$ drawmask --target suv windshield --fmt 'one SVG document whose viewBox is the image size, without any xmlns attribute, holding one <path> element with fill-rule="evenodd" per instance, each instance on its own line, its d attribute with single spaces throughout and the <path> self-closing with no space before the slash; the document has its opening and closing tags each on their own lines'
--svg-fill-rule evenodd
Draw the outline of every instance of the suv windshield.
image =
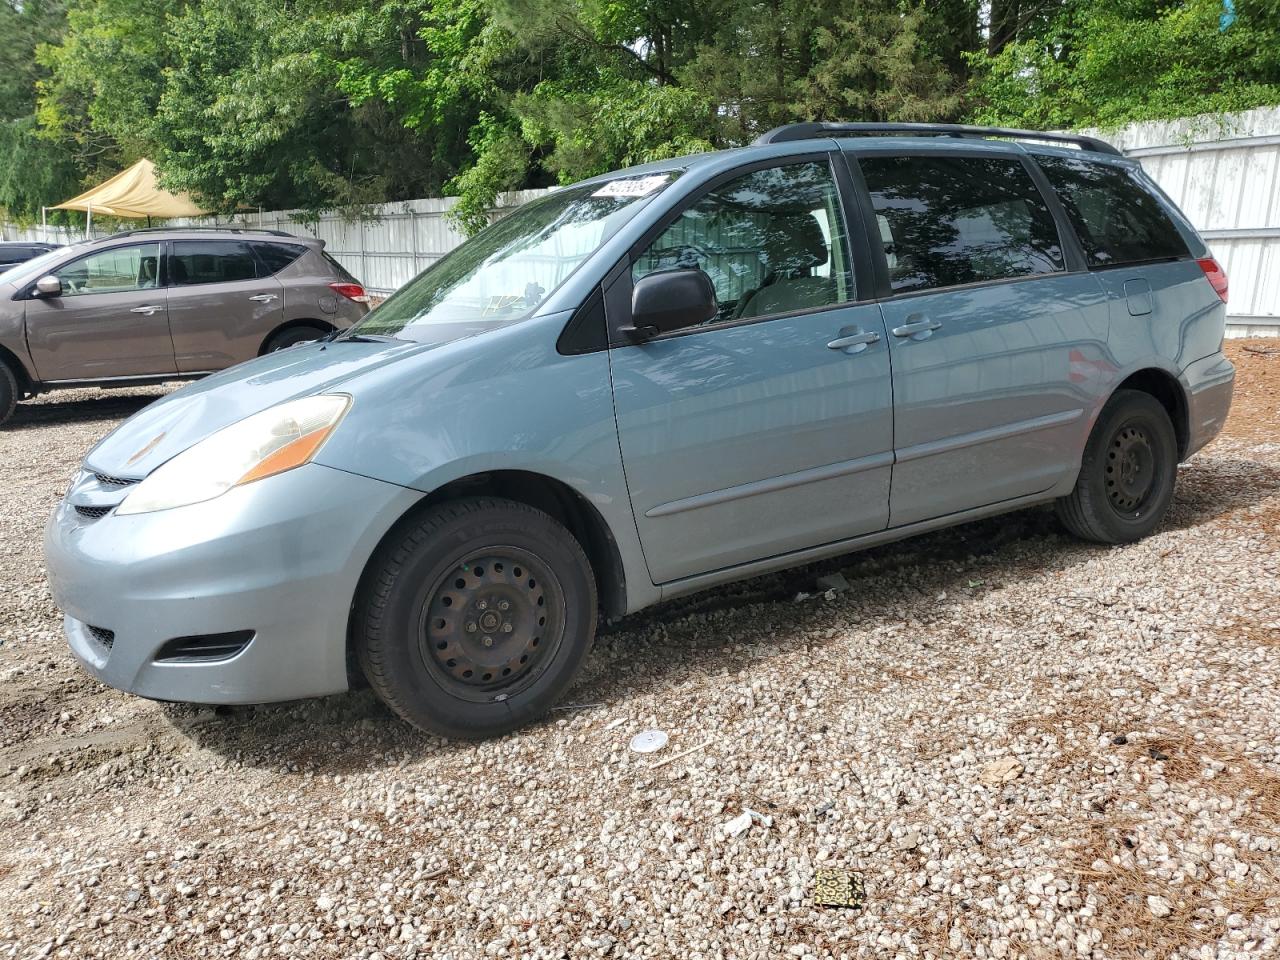
<svg viewBox="0 0 1280 960">
<path fill-rule="evenodd" d="M 582 262 L 678 175 L 677 170 L 564 189 L 529 203 L 490 226 L 423 272 L 352 328 L 348 336 L 379 336 L 433 343 L 445 342 L 516 322 L 530 316 L 547 295 L 556 289 Z"/>
</svg>

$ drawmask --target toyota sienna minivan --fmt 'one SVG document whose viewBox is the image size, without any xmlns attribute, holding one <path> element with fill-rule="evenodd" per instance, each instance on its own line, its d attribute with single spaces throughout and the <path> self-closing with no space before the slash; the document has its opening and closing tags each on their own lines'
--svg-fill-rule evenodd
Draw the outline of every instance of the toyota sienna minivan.
<svg viewBox="0 0 1280 960">
<path fill-rule="evenodd" d="M 749 147 L 648 164 L 551 192 L 495 223 L 424 272 L 344 334 L 253 360 L 172 393 L 136 414 L 91 450 L 46 529 L 47 568 L 72 651 L 91 674 L 120 689 L 163 700 L 237 704 L 333 694 L 365 680 L 400 717 L 449 738 L 494 736 L 540 716 L 564 693 L 590 650 L 598 621 L 704 588 L 1029 505 L 1054 502 L 1067 529 L 1097 543 L 1131 542 L 1158 527 L 1172 498 L 1177 466 L 1218 434 L 1230 407 L 1234 370 L 1222 352 L 1227 280 L 1192 227 L 1135 163 L 1095 138 L 956 126 L 801 124 L 775 129 Z"/>
</svg>

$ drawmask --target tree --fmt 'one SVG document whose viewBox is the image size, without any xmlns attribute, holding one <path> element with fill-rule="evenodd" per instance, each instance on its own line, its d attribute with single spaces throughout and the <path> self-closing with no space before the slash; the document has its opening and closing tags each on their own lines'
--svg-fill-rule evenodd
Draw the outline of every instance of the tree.
<svg viewBox="0 0 1280 960">
<path fill-rule="evenodd" d="M 337 27 L 342 21 L 341 5 L 309 0 L 283 5 L 271 0 L 207 0 L 189 7 L 170 23 L 171 66 L 167 69 L 149 134 L 166 185 L 191 191 L 218 209 L 230 211 L 242 206 L 297 206 L 313 209 L 374 202 L 421 193 L 432 184 L 430 165 L 419 162 L 416 151 L 403 149 L 415 136 L 378 102 L 355 106 L 339 89 L 338 53 L 350 39 Z"/>
<path fill-rule="evenodd" d="M 956 116 L 962 107 L 960 81 L 943 65 L 943 53 L 924 36 L 933 23 L 923 5 L 895 0 L 718 0 L 694 6 L 663 0 L 496 0 L 494 19 L 539 67 L 543 78 L 529 88 L 506 86 L 510 97 L 493 96 L 483 129 L 473 140 L 482 177 L 466 174 L 455 181 L 470 212 L 488 204 L 497 189 L 514 186 L 539 168 L 566 182 L 622 166 L 746 142 L 770 127 L 801 119 L 937 119 Z M 976 17 L 976 5 L 957 1 L 954 8 Z"/>
<path fill-rule="evenodd" d="M 36 49 L 47 37 L 59 35 L 65 22 L 64 6 L 55 0 L 26 0 L 20 3 L 7 0 L 0 3 L 0 33 L 6 40 L 0 51 L 0 208 L 10 217 L 24 221 L 36 218 L 42 206 L 65 198 L 75 191 L 78 180 L 75 165 L 66 153 L 44 137 L 34 114 L 37 85 L 48 75 L 35 58 Z"/>
<path fill-rule="evenodd" d="M 977 75 L 972 91 L 974 120 L 1042 128 L 1121 125 L 1135 120 L 1164 119 L 1280 103 L 1280 4 L 1275 0 L 1236 0 L 1237 21 L 1223 28 L 1221 0 L 1076 0 L 1064 3 L 1041 33 L 1006 44 L 995 57 L 973 57 Z"/>
<path fill-rule="evenodd" d="M 61 144 L 85 174 L 98 180 L 147 154 L 151 124 L 159 99 L 165 69 L 170 66 L 167 27 L 170 18 L 182 12 L 186 0 L 150 0 L 143 15 L 136 0 L 76 0 L 67 12 L 65 30 L 53 31 L 50 39 L 39 45 L 35 53 L 43 74 L 36 88 L 39 96 L 38 116 L 45 136 Z"/>
<path fill-rule="evenodd" d="M 215 210 L 289 206 L 315 210 L 451 192 L 459 195 L 458 216 L 469 229 L 484 223 L 493 200 L 503 190 L 565 182 L 631 164 L 746 143 L 771 126 L 799 120 L 951 120 L 961 118 L 1034 127 L 1096 125 L 1280 102 L 1280 0 L 1235 0 L 1236 22 L 1221 27 L 1222 0 L 653 0 L 0 0 L 0 24 L 8 42 L 0 55 L 0 205 L 23 217 L 144 155 L 156 161 L 165 186 L 189 191 Z"/>
</svg>

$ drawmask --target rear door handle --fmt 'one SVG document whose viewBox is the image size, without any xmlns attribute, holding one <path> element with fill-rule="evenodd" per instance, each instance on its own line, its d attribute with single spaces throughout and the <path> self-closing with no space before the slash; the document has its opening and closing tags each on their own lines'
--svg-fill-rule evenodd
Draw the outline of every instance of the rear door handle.
<svg viewBox="0 0 1280 960">
<path fill-rule="evenodd" d="M 828 348 L 834 350 L 842 350 L 849 355 L 864 351 L 868 345 L 878 342 L 880 338 L 879 334 L 874 332 L 859 332 L 839 337 L 827 343 Z"/>
<path fill-rule="evenodd" d="M 916 340 L 921 340 L 925 339 L 942 326 L 941 322 L 921 318 L 917 315 L 912 315 L 907 322 L 892 329 L 893 336 L 901 338 L 910 338 Z"/>
<path fill-rule="evenodd" d="M 156 305 L 143 305 L 131 309 L 130 312 L 150 316 L 160 311 L 163 307 Z"/>
<path fill-rule="evenodd" d="M 263 303 L 269 303 L 278 299 L 278 296 L 274 294 L 260 294 L 252 296 L 248 298 L 251 301 Z"/>
</svg>

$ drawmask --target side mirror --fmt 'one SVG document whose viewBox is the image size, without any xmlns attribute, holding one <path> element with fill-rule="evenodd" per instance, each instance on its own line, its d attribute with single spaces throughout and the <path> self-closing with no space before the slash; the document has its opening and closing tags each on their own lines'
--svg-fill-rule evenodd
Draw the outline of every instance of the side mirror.
<svg viewBox="0 0 1280 960">
<path fill-rule="evenodd" d="M 51 275 L 47 275 L 37 280 L 35 290 L 37 295 L 41 297 L 59 297 L 62 293 L 62 284 L 58 277 Z"/>
<path fill-rule="evenodd" d="M 664 333 L 704 323 L 717 315 L 718 305 L 714 287 L 708 275 L 700 269 L 683 268 L 652 273 L 635 282 L 632 299 L 632 326 L 624 328 L 620 331 L 634 339 L 645 339 Z"/>
</svg>

